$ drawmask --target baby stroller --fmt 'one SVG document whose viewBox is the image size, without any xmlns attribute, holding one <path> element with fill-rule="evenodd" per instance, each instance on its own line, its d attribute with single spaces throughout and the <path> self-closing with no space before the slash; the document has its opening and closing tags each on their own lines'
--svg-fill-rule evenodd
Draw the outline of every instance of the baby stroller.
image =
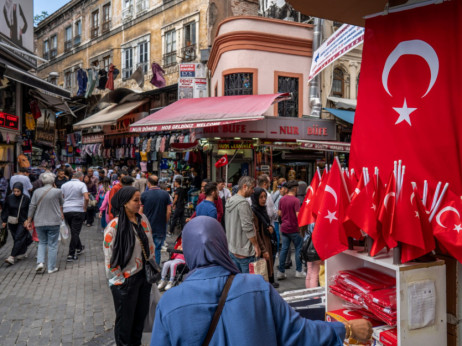
<svg viewBox="0 0 462 346">
<path fill-rule="evenodd" d="M 158 286 L 159 290 L 163 290 L 163 289 L 167 290 L 172 287 L 176 286 L 182 281 L 184 276 L 189 272 L 189 269 L 185 263 L 179 263 L 175 265 L 176 270 L 175 275 L 173 279 L 171 279 L 171 274 L 169 271 L 170 279 L 167 284 L 166 281 L 167 272 L 165 272 L 163 268 L 162 273 L 163 278 Z M 180 233 L 175 242 L 173 248 L 168 247 L 167 251 L 170 255 L 169 257 L 169 261 L 166 261 L 163 263 L 163 267 L 165 266 L 170 262 L 180 258 L 184 259 L 182 248 L 182 237 Z M 173 270 L 171 265 L 169 270 Z"/>
</svg>

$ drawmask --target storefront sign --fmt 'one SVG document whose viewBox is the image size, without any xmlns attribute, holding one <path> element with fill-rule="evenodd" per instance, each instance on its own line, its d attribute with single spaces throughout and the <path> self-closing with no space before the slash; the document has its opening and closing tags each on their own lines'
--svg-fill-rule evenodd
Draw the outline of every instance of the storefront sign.
<svg viewBox="0 0 462 346">
<path fill-rule="evenodd" d="M 55 131 L 48 131 L 36 130 L 36 141 L 52 147 L 55 145 Z"/>
<path fill-rule="evenodd" d="M 33 1 L 27 0 L 0 0 L 1 17 L 0 24 L 0 32 L 7 37 L 14 43 L 27 49 L 30 51 L 34 51 L 34 35 L 33 9 L 34 5 Z"/>
<path fill-rule="evenodd" d="M 8 129 L 10 129 L 18 131 L 19 129 L 19 118 L 18 116 L 6 113 L 0 112 L 0 127 Z"/>
<path fill-rule="evenodd" d="M 86 144 L 101 143 L 104 141 L 104 134 L 94 134 L 90 135 L 84 135 L 82 138 L 82 144 Z"/>
<path fill-rule="evenodd" d="M 188 64 L 180 64 L 179 67 L 180 77 L 178 80 L 178 99 L 191 98 L 197 98 L 208 97 L 208 87 L 206 75 L 206 70 L 204 65 L 200 63 L 192 63 Z"/>
<path fill-rule="evenodd" d="M 103 127 L 103 130 L 104 134 L 108 135 L 124 133 L 129 133 L 130 131 L 130 125 L 148 115 L 148 112 L 141 112 L 139 113 L 134 113 L 128 114 L 120 118 L 119 119 L 115 125 L 107 125 Z"/>
<path fill-rule="evenodd" d="M 265 117 L 264 119 L 255 121 L 235 123 L 233 124 L 202 128 L 197 130 L 198 137 L 207 138 L 214 137 L 231 138 L 229 137 L 256 138 L 271 139 L 275 141 L 282 140 L 336 140 L 336 129 L 335 121 L 331 120 L 317 120 L 294 118 L 272 117 Z"/>
<path fill-rule="evenodd" d="M 337 142 L 324 142 L 308 141 L 306 142 L 301 142 L 300 144 L 301 148 L 306 149 L 311 149 L 321 151 L 326 151 L 345 152 L 349 152 L 350 150 L 350 145 L 349 143 Z"/>
<path fill-rule="evenodd" d="M 206 70 L 204 65 L 200 63 L 183 63 L 179 65 L 180 78 L 181 77 L 202 78 L 206 78 Z"/>
<path fill-rule="evenodd" d="M 218 149 L 221 150 L 232 149 L 230 150 L 241 149 L 253 149 L 253 143 L 249 142 L 236 142 L 231 141 L 227 142 L 219 142 L 218 145 Z"/>
</svg>

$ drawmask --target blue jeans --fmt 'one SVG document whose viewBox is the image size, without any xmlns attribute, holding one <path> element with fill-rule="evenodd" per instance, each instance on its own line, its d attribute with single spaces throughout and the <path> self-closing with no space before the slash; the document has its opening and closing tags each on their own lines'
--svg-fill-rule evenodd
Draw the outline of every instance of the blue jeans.
<svg viewBox="0 0 462 346">
<path fill-rule="evenodd" d="M 285 265 L 286 259 L 291 242 L 293 242 L 295 247 L 295 251 L 296 271 L 302 272 L 302 263 L 299 256 L 300 252 L 303 243 L 303 239 L 298 232 L 296 233 L 282 233 L 282 247 L 279 259 L 279 264 L 278 268 L 280 272 L 285 273 Z"/>
<path fill-rule="evenodd" d="M 153 240 L 155 247 L 155 259 L 158 265 L 159 264 L 160 266 L 161 260 L 161 249 L 165 240 L 166 236 L 159 236 L 153 235 Z"/>
<path fill-rule="evenodd" d="M 278 253 L 280 249 L 279 250 L 280 244 L 280 226 L 279 222 L 274 222 L 274 229 L 276 233 L 277 241 L 277 248 L 276 253 Z M 273 254 L 274 256 L 277 254 Z"/>
<path fill-rule="evenodd" d="M 242 258 L 238 258 L 231 253 L 229 253 L 230 256 L 233 261 L 241 272 L 242 273 L 249 273 L 249 265 L 250 263 L 255 261 L 255 257 L 254 256 Z"/>
<path fill-rule="evenodd" d="M 57 255 L 58 251 L 58 243 L 60 228 L 59 224 L 54 226 L 44 226 L 36 227 L 37 232 L 39 240 L 37 258 L 37 263 L 45 263 L 46 250 L 48 246 L 48 265 L 47 263 L 48 270 L 52 270 L 56 268 Z"/>
</svg>

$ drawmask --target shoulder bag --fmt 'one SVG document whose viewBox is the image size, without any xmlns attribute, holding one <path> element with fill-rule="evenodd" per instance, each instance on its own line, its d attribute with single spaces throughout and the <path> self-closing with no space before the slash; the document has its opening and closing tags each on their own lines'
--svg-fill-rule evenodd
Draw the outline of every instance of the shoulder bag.
<svg viewBox="0 0 462 346">
<path fill-rule="evenodd" d="M 16 217 L 12 216 L 8 216 L 7 223 L 15 225 L 18 224 L 19 220 L 20 209 L 21 209 L 22 204 L 24 196 L 24 193 L 21 198 L 20 203 L 18 208 L 18 212 Z"/>
<path fill-rule="evenodd" d="M 220 297 L 218 305 L 213 317 L 212 321 L 205 339 L 202 345 L 204 346 L 208 346 L 214 334 L 216 327 L 221 316 L 222 311 L 224 307 L 227 297 L 229 291 L 235 276 L 236 275 L 230 275 L 227 280 Z"/>
<path fill-rule="evenodd" d="M 161 270 L 160 268 L 154 259 L 148 257 L 145 250 L 142 242 L 140 239 L 134 226 L 132 226 L 136 237 L 140 244 L 143 255 L 145 261 L 145 265 L 146 279 L 148 283 L 152 284 L 156 283 L 159 279 L 160 278 Z"/>
</svg>

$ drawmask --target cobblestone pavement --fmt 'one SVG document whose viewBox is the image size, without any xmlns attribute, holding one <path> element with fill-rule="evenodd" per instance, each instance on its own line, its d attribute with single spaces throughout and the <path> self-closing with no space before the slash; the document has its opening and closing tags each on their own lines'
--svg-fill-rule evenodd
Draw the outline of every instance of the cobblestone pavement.
<svg viewBox="0 0 462 346">
<path fill-rule="evenodd" d="M 81 255 L 77 261 L 70 263 L 66 262 L 68 243 L 61 243 L 58 252 L 58 272 L 51 274 L 35 274 L 37 246 L 33 243 L 28 249 L 26 258 L 11 266 L 3 262 L 10 253 L 13 243 L 11 235 L 9 235 L 7 244 L 0 250 L 0 345 L 29 345 L 33 346 L 48 345 L 113 345 L 113 331 L 115 316 L 112 299 L 105 275 L 102 245 L 103 235 L 100 228 L 95 225 L 89 228 L 84 226 L 81 235 L 82 242 L 85 246 L 85 253 Z M 286 271 L 288 279 L 280 282 L 279 292 L 304 287 L 304 279 L 294 279 L 294 269 Z M 149 344 L 150 334 L 144 334 L 143 343 Z M 166 241 L 170 243 L 176 238 L 170 237 Z M 167 253 L 163 252 L 163 260 L 167 260 Z"/>
</svg>

